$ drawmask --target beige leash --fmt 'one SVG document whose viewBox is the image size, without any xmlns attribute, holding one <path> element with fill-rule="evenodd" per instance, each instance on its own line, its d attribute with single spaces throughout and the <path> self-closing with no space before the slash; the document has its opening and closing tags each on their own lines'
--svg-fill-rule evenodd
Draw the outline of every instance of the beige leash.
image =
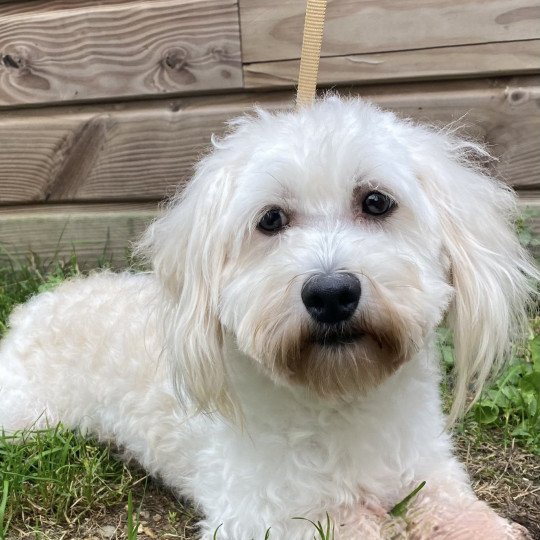
<svg viewBox="0 0 540 540">
<path fill-rule="evenodd" d="M 317 78 L 323 33 L 327 0 L 307 0 L 306 14 L 305 19 L 298 83 L 297 98 L 296 103 L 298 107 L 310 104 L 315 100 Z"/>
</svg>

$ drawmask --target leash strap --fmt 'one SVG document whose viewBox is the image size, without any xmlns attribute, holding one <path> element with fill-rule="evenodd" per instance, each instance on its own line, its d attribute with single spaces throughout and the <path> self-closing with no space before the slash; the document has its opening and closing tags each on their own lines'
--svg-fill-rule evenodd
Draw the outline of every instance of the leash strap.
<svg viewBox="0 0 540 540">
<path fill-rule="evenodd" d="M 315 99 L 317 78 L 323 33 L 327 0 L 307 0 L 307 3 L 302 46 L 296 103 L 298 107 L 312 103 Z"/>
</svg>

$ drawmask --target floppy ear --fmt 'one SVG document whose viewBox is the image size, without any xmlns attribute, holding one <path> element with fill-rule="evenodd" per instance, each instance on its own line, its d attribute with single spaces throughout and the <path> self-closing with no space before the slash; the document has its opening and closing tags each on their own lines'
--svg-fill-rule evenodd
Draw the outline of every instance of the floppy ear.
<svg viewBox="0 0 540 540">
<path fill-rule="evenodd" d="M 409 140 L 420 179 L 437 208 L 442 228 L 443 248 L 449 258 L 451 280 L 455 290 L 455 296 L 449 310 L 448 321 L 453 330 L 454 338 L 456 376 L 454 401 L 450 417 L 452 421 L 464 411 L 469 391 L 473 390 L 476 400 L 490 372 L 498 370 L 509 356 L 512 343 L 524 338 L 527 328 L 528 306 L 535 292 L 539 274 L 526 250 L 519 244 L 515 229 L 515 220 L 518 214 L 515 194 L 510 188 L 483 173 L 472 160 L 489 159 L 487 152 L 479 145 L 423 128 L 415 128 L 414 136 Z"/>
<path fill-rule="evenodd" d="M 231 419 L 237 419 L 237 412 L 227 384 L 223 350 L 223 331 L 218 316 L 220 282 L 227 249 L 219 223 L 219 216 L 224 214 L 226 204 L 230 197 L 231 183 L 223 167 L 213 165 L 212 156 L 201 160 L 193 178 L 185 190 L 170 202 L 162 216 L 151 225 L 136 248 L 136 252 L 146 257 L 151 263 L 162 288 L 158 317 L 164 326 L 165 352 L 171 363 L 178 396 L 185 407 L 207 412 L 218 412 Z"/>
</svg>

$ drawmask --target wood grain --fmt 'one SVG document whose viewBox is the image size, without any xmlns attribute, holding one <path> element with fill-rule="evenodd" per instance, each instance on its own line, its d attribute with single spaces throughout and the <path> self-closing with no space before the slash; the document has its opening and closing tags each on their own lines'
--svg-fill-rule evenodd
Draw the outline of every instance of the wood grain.
<svg viewBox="0 0 540 540">
<path fill-rule="evenodd" d="M 73 9 L 88 8 L 110 4 L 116 5 L 133 3 L 134 0 L 0 0 L 0 5 L 3 14 L 10 15 L 31 12 L 38 14 L 53 10 L 64 9 Z"/>
<path fill-rule="evenodd" d="M 53 108 L 42 110 L 5 111 L 0 120 L 0 204 L 10 203 L 70 201 L 155 200 L 172 194 L 176 184 L 189 180 L 194 162 L 209 145 L 211 133 L 224 131 L 224 122 L 251 109 L 254 103 L 273 109 L 291 106 L 294 96 L 290 91 L 186 98 L 135 103 Z M 463 132 L 487 141 L 493 153 L 499 158 L 498 171 L 511 185 L 530 188 L 539 187 L 540 149 L 540 77 L 528 76 L 523 78 L 419 83 L 360 87 L 349 90 L 352 95 L 360 95 L 402 115 L 424 121 L 444 124 L 453 121 L 465 126 Z"/>
<path fill-rule="evenodd" d="M 17 202 L 87 200 L 154 200 L 173 194 L 177 184 L 189 178 L 194 162 L 209 145 L 211 132 L 223 129 L 223 122 L 248 106 L 245 100 L 239 105 L 235 97 L 224 97 L 206 99 L 191 99 L 142 103 L 5 112 L 0 119 L 0 161 L 3 165 L 0 169 L 0 204 Z"/>
<path fill-rule="evenodd" d="M 0 215 L 0 265 L 5 264 L 10 260 L 21 261 L 37 255 L 41 260 L 49 260 L 56 256 L 65 259 L 75 253 L 79 262 L 95 265 L 101 258 L 111 262 L 116 266 L 125 266 L 131 242 L 138 237 L 157 213 L 157 206 L 153 204 L 127 204 L 65 205 L 44 205 L 3 209 Z"/>
<path fill-rule="evenodd" d="M 342 84 L 360 84 L 387 81 L 403 81 L 429 79 L 479 77 L 534 73 L 540 73 L 540 40 L 507 42 L 435 48 L 355 55 L 325 57 L 321 58 L 318 80 L 319 86 Z M 289 87 L 296 86 L 299 72 L 299 60 L 286 60 L 281 61 L 244 64 L 244 84 L 246 88 L 254 88 Z"/>
<path fill-rule="evenodd" d="M 322 56 L 339 56 L 365 53 L 507 41 L 534 39 L 540 38 L 540 0 L 491 0 L 487 1 L 465 0 L 329 0 L 322 51 Z M 242 35 L 243 59 L 244 63 L 297 59 L 300 55 L 305 2 L 286 0 L 239 0 Z"/>
<path fill-rule="evenodd" d="M 235 0 L 167 0 L 133 1 L 105 2 L 27 2 L 0 6 L 0 106 L 189 92 L 208 90 L 238 88 L 242 86 L 242 77 L 237 6 Z"/>
</svg>

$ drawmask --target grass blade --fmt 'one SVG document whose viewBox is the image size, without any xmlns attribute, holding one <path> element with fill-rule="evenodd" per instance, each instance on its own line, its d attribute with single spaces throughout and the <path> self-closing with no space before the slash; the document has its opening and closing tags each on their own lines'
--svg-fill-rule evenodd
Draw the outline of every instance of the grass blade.
<svg viewBox="0 0 540 540">
<path fill-rule="evenodd" d="M 414 490 L 401 501 L 394 506 L 388 513 L 394 517 L 402 517 L 405 515 L 408 506 L 411 501 L 427 483 L 423 480 Z"/>
<path fill-rule="evenodd" d="M 3 490 L 2 499 L 0 503 L 0 540 L 4 538 L 7 531 L 7 527 L 4 520 L 5 518 L 5 514 L 8 498 L 9 489 L 10 485 L 7 479 L 3 483 Z"/>
</svg>

